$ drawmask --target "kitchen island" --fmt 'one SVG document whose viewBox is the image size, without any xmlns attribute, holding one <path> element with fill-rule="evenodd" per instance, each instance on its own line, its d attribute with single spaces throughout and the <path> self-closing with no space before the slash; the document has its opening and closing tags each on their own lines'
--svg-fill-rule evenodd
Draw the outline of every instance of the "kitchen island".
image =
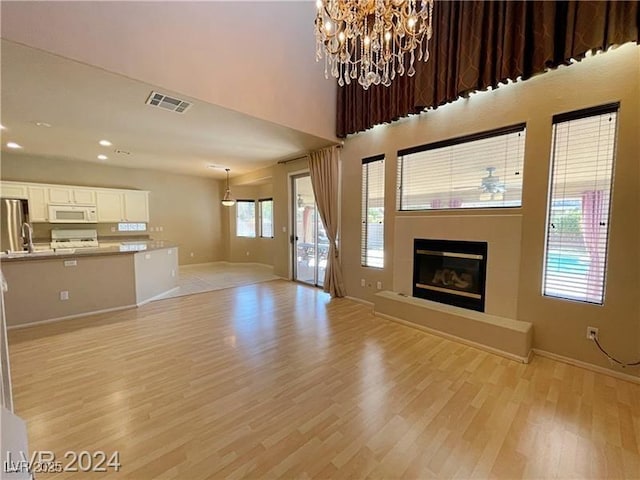
<svg viewBox="0 0 640 480">
<path fill-rule="evenodd" d="M 99 247 L 28 253 L 14 253 L 0 257 L 1 266 L 9 288 L 5 295 L 6 318 L 9 327 L 21 327 L 39 323 L 134 307 L 144 304 L 176 288 L 178 279 L 178 246 L 167 242 L 138 241 L 103 244 Z"/>
</svg>

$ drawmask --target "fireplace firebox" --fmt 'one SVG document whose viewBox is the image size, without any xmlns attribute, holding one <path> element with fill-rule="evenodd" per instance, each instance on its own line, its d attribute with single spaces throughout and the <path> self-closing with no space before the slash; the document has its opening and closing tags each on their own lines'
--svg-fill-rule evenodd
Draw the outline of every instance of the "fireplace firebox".
<svg viewBox="0 0 640 480">
<path fill-rule="evenodd" d="M 487 246 L 487 242 L 452 241 L 446 240 L 414 239 L 414 259 L 413 296 L 482 312 L 485 308 L 485 293 Z"/>
</svg>

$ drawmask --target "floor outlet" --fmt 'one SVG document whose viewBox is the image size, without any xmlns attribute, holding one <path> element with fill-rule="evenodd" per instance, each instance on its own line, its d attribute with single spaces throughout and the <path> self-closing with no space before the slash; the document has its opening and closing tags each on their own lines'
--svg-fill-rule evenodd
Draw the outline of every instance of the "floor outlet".
<svg viewBox="0 0 640 480">
<path fill-rule="evenodd" d="M 598 328 L 589 326 L 588 328 L 587 326 L 587 339 L 590 340 L 594 340 L 598 338 L 599 329 Z"/>
</svg>

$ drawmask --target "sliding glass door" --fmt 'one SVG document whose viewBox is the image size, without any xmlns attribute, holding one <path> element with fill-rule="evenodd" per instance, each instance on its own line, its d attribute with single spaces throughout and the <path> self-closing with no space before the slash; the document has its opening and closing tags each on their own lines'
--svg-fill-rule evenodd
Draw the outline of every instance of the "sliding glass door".
<svg viewBox="0 0 640 480">
<path fill-rule="evenodd" d="M 293 276 L 295 280 L 317 286 L 323 285 L 329 247 L 326 233 L 319 216 L 315 202 L 309 173 L 306 173 L 292 177 L 293 247 Z"/>
</svg>

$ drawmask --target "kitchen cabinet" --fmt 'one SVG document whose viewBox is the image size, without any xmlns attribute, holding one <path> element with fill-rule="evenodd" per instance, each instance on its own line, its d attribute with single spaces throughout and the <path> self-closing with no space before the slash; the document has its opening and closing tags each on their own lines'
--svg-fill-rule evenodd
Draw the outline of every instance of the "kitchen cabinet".
<svg viewBox="0 0 640 480">
<path fill-rule="evenodd" d="M 142 191 L 126 191 L 123 194 L 124 199 L 123 203 L 124 207 L 124 220 L 128 222 L 149 222 L 148 203 L 148 192 Z"/>
<path fill-rule="evenodd" d="M 27 199 L 27 190 L 25 185 L 12 182 L 3 182 L 0 191 L 1 197 L 6 198 L 14 198 Z"/>
<path fill-rule="evenodd" d="M 96 205 L 96 191 L 88 189 L 80 189 L 74 188 L 72 191 L 73 195 L 73 199 L 74 203 L 82 205 Z"/>
<path fill-rule="evenodd" d="M 31 222 L 48 222 L 48 216 L 47 188 L 38 186 L 28 186 L 27 189 L 29 209 L 29 218 Z"/>
<path fill-rule="evenodd" d="M 76 188 L 60 186 L 48 187 L 48 195 L 49 203 L 56 204 L 68 204 L 91 205 L 96 205 L 96 194 L 95 190 L 80 188 Z"/>
<path fill-rule="evenodd" d="M 97 192 L 96 199 L 98 222 L 149 222 L 148 205 L 148 192 L 142 191 L 130 191 L 102 190 Z"/>
<path fill-rule="evenodd" d="M 96 205 L 98 222 L 107 222 L 112 223 L 124 221 L 123 195 L 121 191 L 115 190 L 105 190 L 96 191 Z"/>
<path fill-rule="evenodd" d="M 73 203 L 73 193 L 72 188 L 70 188 L 59 186 L 61 187 L 48 187 L 48 203 L 57 204 L 69 204 Z"/>
<path fill-rule="evenodd" d="M 2 197 L 26 199 L 29 201 L 30 221 L 35 222 L 48 222 L 48 208 L 50 204 L 75 205 L 96 205 L 98 223 L 137 222 L 135 223 L 149 222 L 148 191 L 87 187 L 79 186 L 46 184 L 8 181 L 9 182 L 0 182 L 0 193 Z"/>
</svg>

